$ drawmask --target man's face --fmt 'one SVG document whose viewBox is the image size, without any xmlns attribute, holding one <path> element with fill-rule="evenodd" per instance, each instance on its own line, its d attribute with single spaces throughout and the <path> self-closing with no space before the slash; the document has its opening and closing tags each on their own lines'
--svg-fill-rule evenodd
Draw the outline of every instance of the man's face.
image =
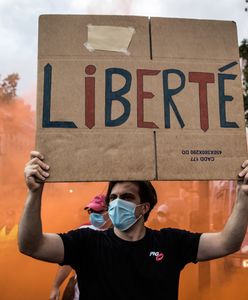
<svg viewBox="0 0 248 300">
<path fill-rule="evenodd" d="M 92 213 L 100 214 L 103 215 L 105 221 L 107 221 L 109 218 L 107 210 L 105 209 L 101 211 L 96 211 L 90 208 L 87 210 L 87 211 L 89 215 Z"/>
<path fill-rule="evenodd" d="M 167 205 L 165 204 L 163 204 L 158 208 L 157 213 L 157 218 L 158 222 L 162 224 L 166 224 L 168 222 L 169 214 L 169 210 Z"/>
<path fill-rule="evenodd" d="M 116 199 L 117 198 L 119 198 L 123 200 L 129 201 L 137 205 L 141 203 L 141 200 L 139 194 L 139 188 L 136 184 L 129 182 L 121 182 L 123 183 L 119 183 L 115 184 L 111 191 L 109 199 L 110 199 L 110 202 Z"/>
</svg>

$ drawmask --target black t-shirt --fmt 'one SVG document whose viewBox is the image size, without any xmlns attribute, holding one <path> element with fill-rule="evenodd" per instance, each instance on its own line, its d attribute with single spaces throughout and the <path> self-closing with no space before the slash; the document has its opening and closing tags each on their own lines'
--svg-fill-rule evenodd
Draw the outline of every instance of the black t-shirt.
<svg viewBox="0 0 248 300">
<path fill-rule="evenodd" d="M 81 299 L 85 300 L 92 299 L 125 300 L 139 299 L 146 300 L 156 299 L 173 300 L 178 300 L 178 288 L 180 272 L 187 263 L 192 262 L 196 263 L 196 259 L 200 235 L 199 233 L 193 233 L 183 230 L 168 228 L 162 229 L 159 231 L 146 228 L 146 234 L 140 241 L 125 241 L 117 237 L 112 229 L 104 231 L 97 231 L 87 228 L 77 229 L 66 234 L 60 234 L 64 244 L 65 252 L 63 264 L 70 265 L 76 270 Z"/>
</svg>

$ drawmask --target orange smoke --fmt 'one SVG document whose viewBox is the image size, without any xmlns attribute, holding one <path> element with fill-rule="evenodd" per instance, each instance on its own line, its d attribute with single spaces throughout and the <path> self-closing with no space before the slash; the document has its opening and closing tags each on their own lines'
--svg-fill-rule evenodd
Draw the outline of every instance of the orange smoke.
<svg viewBox="0 0 248 300">
<path fill-rule="evenodd" d="M 56 265 L 38 261 L 24 256 L 19 253 L 17 247 L 17 226 L 26 196 L 26 188 L 23 177 L 23 168 L 29 157 L 29 153 L 34 147 L 35 125 L 35 113 L 22 101 L 17 99 L 8 103 L 0 103 L 0 254 L 0 268 L 1 300 L 7 300 L 48 299 L 51 286 L 57 269 Z M 191 181 L 183 182 L 153 182 L 158 194 L 159 202 L 152 212 L 146 225 L 154 228 L 158 228 L 174 224 L 178 227 L 194 231 L 216 231 L 222 228 L 230 212 L 235 195 L 235 184 L 231 182 L 205 182 Z M 180 300 L 206 299 L 233 300 L 231 299 L 247 300 L 248 288 L 245 284 L 248 270 L 240 265 L 233 265 L 234 260 L 227 260 L 223 258 L 208 263 L 193 265 L 188 265 L 182 273 L 179 294 Z M 94 195 L 106 192 L 107 183 L 103 182 L 94 183 L 85 183 L 68 183 L 46 184 L 44 192 L 44 197 L 42 209 L 43 223 L 44 230 L 48 232 L 62 232 L 75 228 L 88 221 L 88 215 L 83 209 L 86 204 Z"/>
</svg>

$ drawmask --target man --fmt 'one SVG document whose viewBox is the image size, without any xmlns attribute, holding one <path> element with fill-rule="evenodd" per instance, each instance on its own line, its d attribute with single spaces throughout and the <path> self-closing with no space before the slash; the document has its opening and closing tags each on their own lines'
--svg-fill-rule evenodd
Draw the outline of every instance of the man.
<svg viewBox="0 0 248 300">
<path fill-rule="evenodd" d="M 174 300 L 178 299 L 178 288 L 180 272 L 187 263 L 213 259 L 233 253 L 239 249 L 246 233 L 248 220 L 248 159 L 242 165 L 242 169 L 239 174 L 240 180 L 237 189 L 237 199 L 231 215 L 222 231 L 213 233 L 193 233 L 177 229 L 162 229 L 158 231 L 147 228 L 144 224 L 157 201 L 156 192 L 150 182 L 143 181 L 129 182 L 110 182 L 106 197 L 109 215 L 114 227 L 105 231 L 97 231 L 86 228 L 72 231 L 66 234 L 59 234 L 43 233 L 40 212 L 43 183 L 48 176 L 49 166 L 43 162 L 44 158 L 39 152 L 33 151 L 25 169 L 25 178 L 29 191 L 23 215 L 19 227 L 19 248 L 21 252 L 37 259 L 62 264 L 69 264 L 76 270 L 80 292 L 80 299 L 96 299 L 100 298 L 115 299 L 167 299 Z M 83 277 L 86 272 L 87 278 Z"/>
<path fill-rule="evenodd" d="M 111 227 L 112 225 L 111 221 L 108 216 L 107 207 L 105 200 L 105 195 L 97 195 L 86 205 L 84 209 L 88 211 L 90 222 L 82 225 L 78 228 L 90 228 L 96 230 L 105 230 Z M 54 280 L 50 294 L 50 300 L 58 300 L 60 295 L 59 291 L 60 287 L 64 281 L 69 275 L 73 269 L 67 265 L 59 267 Z M 62 299 L 68 299 L 79 300 L 79 293 L 76 275 L 72 276 L 67 285 Z M 71 287 L 72 284 L 72 289 Z"/>
<path fill-rule="evenodd" d="M 169 208 L 168 204 L 164 203 L 163 202 L 156 210 L 156 214 L 154 219 L 152 223 L 153 228 L 158 229 L 162 229 L 160 228 L 167 227 L 178 228 L 178 223 L 176 220 L 176 214 L 172 214 L 171 212 L 171 208 Z"/>
</svg>

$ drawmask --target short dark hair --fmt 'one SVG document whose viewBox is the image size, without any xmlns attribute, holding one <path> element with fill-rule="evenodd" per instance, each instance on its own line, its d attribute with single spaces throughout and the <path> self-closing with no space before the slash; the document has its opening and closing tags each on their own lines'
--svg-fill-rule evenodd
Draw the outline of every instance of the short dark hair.
<svg viewBox="0 0 248 300">
<path fill-rule="evenodd" d="M 106 204 L 109 205 L 110 199 L 110 194 L 114 186 L 118 183 L 130 182 L 138 186 L 139 190 L 139 195 L 142 203 L 148 202 L 150 205 L 150 207 L 148 211 L 144 216 L 144 221 L 148 221 L 147 220 L 151 211 L 156 204 L 157 202 L 157 194 L 155 189 L 150 181 L 110 181 L 109 183 L 107 192 L 106 197 Z"/>
</svg>

